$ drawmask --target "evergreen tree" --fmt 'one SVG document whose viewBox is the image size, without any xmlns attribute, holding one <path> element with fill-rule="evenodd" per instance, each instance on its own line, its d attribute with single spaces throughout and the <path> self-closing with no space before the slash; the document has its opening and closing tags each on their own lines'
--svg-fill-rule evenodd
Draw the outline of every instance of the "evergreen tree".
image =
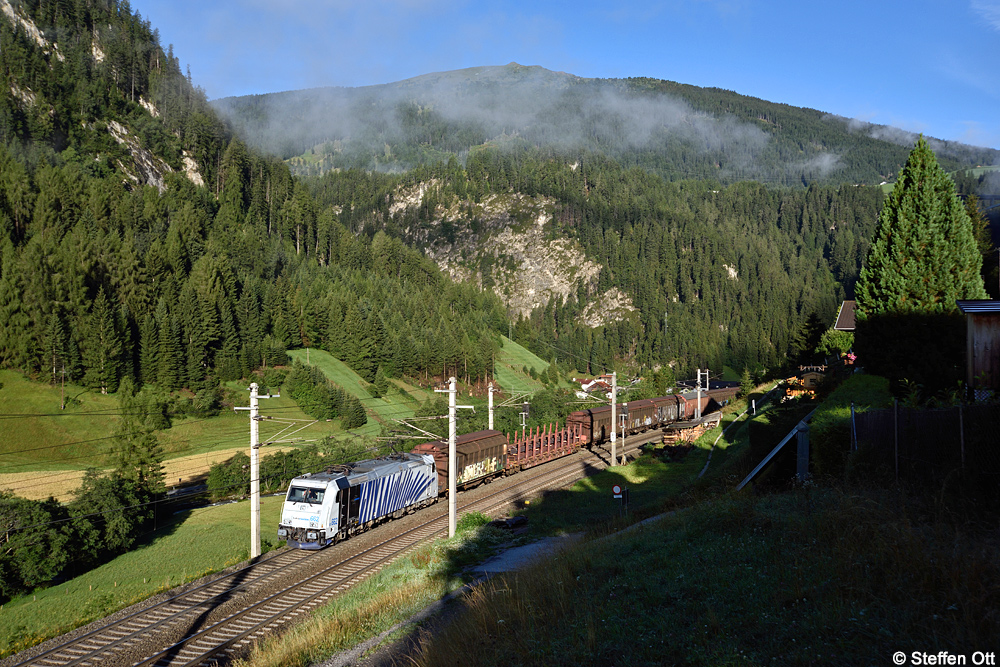
<svg viewBox="0 0 1000 667">
<path fill-rule="evenodd" d="M 856 287 L 857 317 L 862 320 L 881 314 L 922 313 L 945 313 L 957 311 L 957 299 L 985 299 L 986 295 L 980 273 L 982 261 L 978 251 L 970 219 L 955 191 L 954 183 L 938 163 L 935 155 L 922 136 L 912 151 L 883 207 L 874 239 Z"/>
<path fill-rule="evenodd" d="M 389 382 L 382 366 L 379 366 L 376 372 L 373 385 L 378 394 L 377 398 L 383 396 L 388 392 L 389 386 Z"/>
<path fill-rule="evenodd" d="M 954 182 L 939 165 L 933 152 L 922 136 L 912 151 L 890 195 L 885 201 L 873 241 L 856 287 L 857 315 L 856 346 L 860 362 L 871 372 L 898 380 L 907 379 L 929 389 L 950 387 L 963 378 L 963 359 L 965 348 L 964 318 L 958 317 L 956 300 L 987 298 L 980 272 L 982 261 L 968 214 L 955 192 Z"/>
<path fill-rule="evenodd" d="M 991 298 L 1000 298 L 999 283 L 996 249 L 993 244 L 989 221 L 980 206 L 980 200 L 976 195 L 972 194 L 965 199 L 966 210 L 970 218 L 977 246 L 983 261 L 982 274 L 987 292 L 993 293 Z"/>
<path fill-rule="evenodd" d="M 155 319 L 152 314 L 148 313 L 144 316 L 140 330 L 140 384 L 152 384 L 157 382 L 159 365 L 159 336 Z"/>
<path fill-rule="evenodd" d="M 84 381 L 90 387 L 99 388 L 102 394 L 117 391 L 120 374 L 120 360 L 122 352 L 121 334 L 118 330 L 115 315 L 102 287 L 99 292 L 84 328 L 82 351 L 85 368 Z"/>
<path fill-rule="evenodd" d="M 163 452 L 154 429 L 150 425 L 148 417 L 148 403 L 142 393 L 137 393 L 130 378 L 125 378 L 121 383 L 119 391 L 119 420 L 114 430 L 112 449 L 110 453 L 111 462 L 114 467 L 114 474 L 132 486 L 144 496 L 151 497 L 163 490 L 163 473 L 162 468 Z"/>
</svg>

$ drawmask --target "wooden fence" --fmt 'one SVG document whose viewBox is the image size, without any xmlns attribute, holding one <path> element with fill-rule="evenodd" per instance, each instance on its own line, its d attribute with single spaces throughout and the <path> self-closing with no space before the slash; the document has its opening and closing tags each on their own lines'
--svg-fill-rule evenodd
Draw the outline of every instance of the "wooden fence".
<svg viewBox="0 0 1000 667">
<path fill-rule="evenodd" d="M 857 413 L 852 420 L 852 443 L 855 448 L 868 448 L 874 459 L 890 468 L 898 481 L 940 483 L 956 473 L 993 484 L 1000 483 L 1000 404 L 958 406 L 936 409 L 899 407 L 898 403 L 892 408 Z"/>
</svg>

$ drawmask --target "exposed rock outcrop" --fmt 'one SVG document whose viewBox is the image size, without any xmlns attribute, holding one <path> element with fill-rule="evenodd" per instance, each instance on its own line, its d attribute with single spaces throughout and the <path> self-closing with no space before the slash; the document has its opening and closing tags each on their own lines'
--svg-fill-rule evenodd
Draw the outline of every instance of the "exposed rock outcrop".
<svg viewBox="0 0 1000 667">
<path fill-rule="evenodd" d="M 164 160 L 154 155 L 142 146 L 138 138 L 131 134 L 125 126 L 115 121 L 108 121 L 108 131 L 119 144 L 126 145 L 132 158 L 130 165 L 118 160 L 119 167 L 129 180 L 136 184 L 146 184 L 154 186 L 162 193 L 165 189 L 164 175 L 174 170 Z"/>
<path fill-rule="evenodd" d="M 14 25 L 20 28 L 42 49 L 46 56 L 53 55 L 60 61 L 64 61 L 65 57 L 60 52 L 56 43 L 48 41 L 30 18 L 22 16 L 14 7 L 9 0 L 0 0 L 0 9 L 9 19 Z"/>
<path fill-rule="evenodd" d="M 552 222 L 557 202 L 552 198 L 511 193 L 488 195 L 478 202 L 453 198 L 442 203 L 438 192 L 439 182 L 432 180 L 397 191 L 389 211 L 395 217 L 422 205 L 426 197 L 433 194 L 439 200 L 432 219 L 406 228 L 404 232 L 410 241 L 422 247 L 441 269 L 457 280 L 474 281 L 484 287 L 493 289 L 512 313 L 524 316 L 555 299 L 563 302 L 583 285 L 585 294 L 591 294 L 601 270 L 600 265 L 588 259 L 577 240 L 555 234 Z M 634 310 L 629 296 L 613 289 L 589 305 L 584 320 L 588 326 L 596 327 L 626 317 Z"/>
</svg>

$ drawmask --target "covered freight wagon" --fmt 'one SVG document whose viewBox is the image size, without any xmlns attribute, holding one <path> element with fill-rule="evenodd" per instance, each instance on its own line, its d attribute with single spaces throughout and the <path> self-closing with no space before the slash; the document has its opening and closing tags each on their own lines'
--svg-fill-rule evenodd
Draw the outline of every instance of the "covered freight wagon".
<svg viewBox="0 0 1000 667">
<path fill-rule="evenodd" d="M 683 419 L 686 412 L 686 402 L 682 395 L 676 394 L 650 399 L 653 403 L 655 407 L 655 415 L 657 422 L 661 425 L 668 424 Z"/>
<path fill-rule="evenodd" d="M 629 434 L 648 430 L 659 426 L 659 422 L 656 418 L 656 406 L 653 399 L 641 399 L 634 401 L 630 401 L 622 405 L 627 408 L 627 413 L 622 407 L 624 415 L 626 413 L 626 429 Z M 621 420 L 619 416 L 619 431 Z"/>
<path fill-rule="evenodd" d="M 507 438 L 503 433 L 493 430 L 484 430 L 456 437 L 456 460 L 457 466 L 456 483 L 459 490 L 479 481 L 503 474 L 506 467 Z M 416 454 L 428 454 L 433 456 L 438 471 L 439 487 L 443 493 L 448 487 L 448 440 L 436 440 L 417 445 L 412 452 Z"/>
</svg>

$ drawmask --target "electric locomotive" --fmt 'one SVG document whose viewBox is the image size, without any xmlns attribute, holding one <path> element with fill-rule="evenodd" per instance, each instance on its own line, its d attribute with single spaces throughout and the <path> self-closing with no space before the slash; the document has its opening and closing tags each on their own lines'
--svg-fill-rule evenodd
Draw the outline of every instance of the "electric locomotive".
<svg viewBox="0 0 1000 667">
<path fill-rule="evenodd" d="M 343 465 L 332 466 L 323 472 L 311 473 L 294 478 L 289 485 L 277 533 L 278 537 L 287 541 L 289 546 L 304 549 L 318 549 L 373 526 L 388 518 L 397 518 L 416 509 L 436 502 L 439 493 L 438 476 L 432 456 L 405 453 Z"/>
</svg>

